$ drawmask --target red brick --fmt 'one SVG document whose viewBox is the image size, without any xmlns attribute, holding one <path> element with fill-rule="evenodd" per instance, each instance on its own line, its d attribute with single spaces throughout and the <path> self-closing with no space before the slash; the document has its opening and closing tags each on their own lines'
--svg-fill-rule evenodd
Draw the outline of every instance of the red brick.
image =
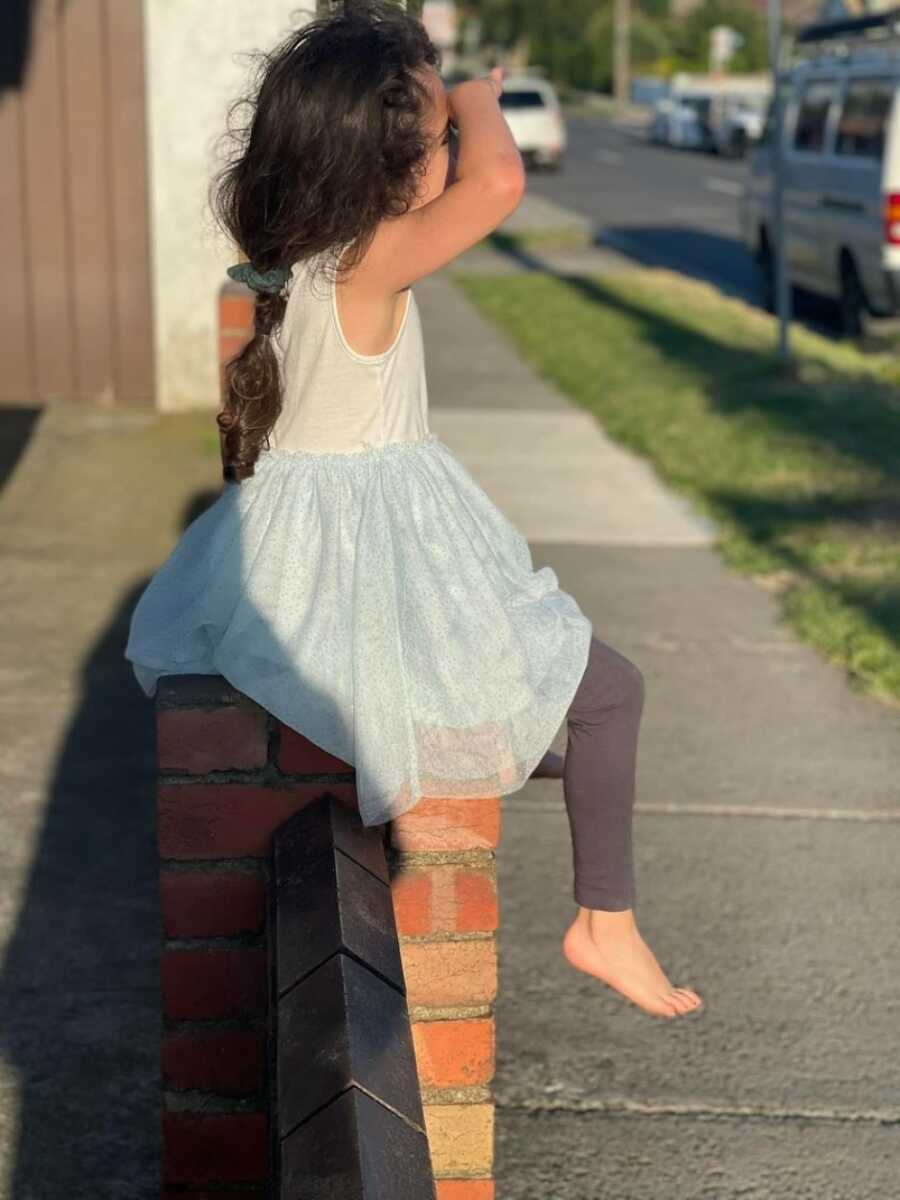
<svg viewBox="0 0 900 1200">
<path fill-rule="evenodd" d="M 224 1095 L 239 1095 L 256 1091 L 263 1086 L 266 1042 L 265 1032 L 255 1030 L 226 1029 L 222 1030 L 180 1032 L 166 1031 L 163 1037 L 161 1061 L 164 1086 L 177 1090 L 196 1089 Z"/>
<path fill-rule="evenodd" d="M 500 797 L 461 799 L 424 797 L 410 810 L 391 822 L 391 842 L 398 850 L 411 852 L 479 849 L 493 849 L 498 845 L 500 833 Z"/>
<path fill-rule="evenodd" d="M 437 1200 L 495 1200 L 495 1185 L 493 1179 L 467 1179 L 453 1180 L 444 1179 L 436 1181 Z"/>
<path fill-rule="evenodd" d="M 494 938 L 472 941 L 400 942 L 401 956 L 409 1006 L 443 1007 L 448 1006 L 471 1006 L 489 1003 L 495 999 L 497 990 L 497 965 Z"/>
<path fill-rule="evenodd" d="M 219 300 L 219 328 L 222 333 L 233 333 L 239 332 L 253 333 L 255 303 L 252 296 L 232 293 L 224 293 Z"/>
<path fill-rule="evenodd" d="M 265 921 L 265 885 L 261 876 L 221 871 L 163 871 L 160 876 L 160 890 L 163 929 L 166 937 L 177 938 L 227 936 L 260 931 Z"/>
<path fill-rule="evenodd" d="M 391 880 L 392 895 L 397 931 L 400 936 L 412 936 L 429 934 L 432 930 L 431 905 L 431 880 L 429 871 L 405 870 Z"/>
<path fill-rule="evenodd" d="M 157 760 L 160 771 L 184 771 L 194 774 L 204 774 L 213 770 L 250 769 L 264 766 L 267 758 L 266 716 L 263 710 L 247 705 L 232 705 L 227 707 L 207 709 L 160 709 L 157 713 Z"/>
<path fill-rule="evenodd" d="M 219 337 L 219 347 L 220 363 L 224 364 L 238 356 L 252 336 L 252 330 L 246 333 L 234 334 L 221 333 Z"/>
<path fill-rule="evenodd" d="M 169 949 L 162 951 L 161 976 L 163 1007 L 164 1014 L 172 1019 L 217 1018 L 264 1015 L 267 1010 L 267 965 L 265 949 L 253 948 L 225 949 Z"/>
<path fill-rule="evenodd" d="M 177 1183 L 194 1184 L 264 1182 L 266 1170 L 267 1121 L 263 1113 L 222 1114 L 203 1114 L 165 1112 L 162 1117 L 164 1146 L 164 1180 L 167 1185 Z"/>
<path fill-rule="evenodd" d="M 243 856 L 262 857 L 269 853 L 273 832 L 294 813 L 328 792 L 344 803 L 356 808 L 355 783 L 310 782 L 296 784 L 284 789 L 254 785 L 226 783 L 162 785 L 158 790 L 158 818 L 157 825 L 159 854 L 164 858 L 200 860 Z"/>
<path fill-rule="evenodd" d="M 488 932 L 496 930 L 498 925 L 498 905 L 496 881 L 493 872 L 461 869 L 455 872 L 455 915 L 457 932 Z"/>
<path fill-rule="evenodd" d="M 467 864 L 436 864 L 432 866 L 416 864 L 402 867 L 392 880 L 392 891 L 398 934 L 406 937 L 458 932 L 490 932 L 497 928 L 497 896 L 493 865 L 478 868 Z"/>
<path fill-rule="evenodd" d="M 418 1077 L 422 1086 L 442 1088 L 475 1086 L 487 1084 L 495 1074 L 495 1027 L 493 1018 L 462 1020 L 417 1021 L 412 1023 Z"/>
<path fill-rule="evenodd" d="M 277 759 L 277 764 L 280 770 L 286 773 L 307 774 L 345 773 L 354 769 L 352 765 L 330 753 L 309 740 L 297 731 L 279 721 L 276 726 L 279 733 L 280 747 Z"/>
</svg>

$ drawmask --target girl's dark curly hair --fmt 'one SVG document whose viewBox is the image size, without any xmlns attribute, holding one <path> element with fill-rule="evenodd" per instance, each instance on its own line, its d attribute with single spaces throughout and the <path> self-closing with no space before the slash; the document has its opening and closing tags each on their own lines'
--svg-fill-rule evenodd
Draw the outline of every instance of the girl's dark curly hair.
<svg viewBox="0 0 900 1200">
<path fill-rule="evenodd" d="M 341 278 L 362 260 L 382 219 L 410 210 L 432 148 L 422 123 L 431 97 L 415 70 L 427 64 L 440 69 L 440 54 L 420 22 L 391 0 L 348 0 L 336 13 L 314 19 L 290 34 L 270 52 L 258 52 L 259 62 L 250 95 L 238 99 L 229 107 L 227 136 L 235 137 L 237 150 L 213 179 L 209 196 L 214 217 L 258 271 L 290 267 L 296 262 L 321 253 L 321 262 Z M 287 297 L 280 293 L 257 292 L 253 338 L 223 369 L 223 408 L 218 414 L 224 479 L 238 481 L 253 474 L 255 461 L 282 408 L 278 363 L 268 337 L 283 319 Z M 231 129 L 232 113 L 247 104 L 251 115 L 244 127 Z"/>
</svg>

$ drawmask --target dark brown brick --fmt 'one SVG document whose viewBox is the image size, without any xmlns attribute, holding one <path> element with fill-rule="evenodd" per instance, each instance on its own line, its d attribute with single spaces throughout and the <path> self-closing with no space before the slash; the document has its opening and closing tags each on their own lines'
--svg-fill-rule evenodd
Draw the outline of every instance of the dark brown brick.
<svg viewBox="0 0 900 1200">
<path fill-rule="evenodd" d="M 201 1114 L 165 1112 L 162 1117 L 164 1146 L 164 1182 L 168 1185 L 175 1183 L 195 1184 L 264 1182 L 266 1169 L 267 1121 L 263 1113 L 220 1114 Z"/>
<path fill-rule="evenodd" d="M 159 853 L 163 858 L 184 859 L 210 859 L 249 856 L 262 857 L 269 852 L 273 832 L 294 813 L 327 793 L 351 807 L 356 807 L 356 792 L 354 783 L 299 783 L 283 789 L 247 784 L 223 783 L 165 785 L 158 789 L 158 837 Z"/>
<path fill-rule="evenodd" d="M 163 1011 L 171 1019 L 218 1019 L 230 1017 L 265 1015 L 267 1008 L 267 967 L 265 950 L 259 948 L 222 949 L 170 949 L 162 951 L 161 976 Z"/>
<path fill-rule="evenodd" d="M 353 766 L 324 750 L 290 727 L 279 721 L 275 723 L 279 734 L 280 748 L 277 758 L 277 765 L 282 772 L 293 774 L 344 773 L 354 770 Z"/>
<path fill-rule="evenodd" d="M 200 775 L 219 770 L 260 768 L 265 765 L 267 757 L 266 713 L 256 706 L 234 705 L 209 709 L 163 708 L 157 711 L 157 758 L 160 771 L 180 771 Z"/>
<path fill-rule="evenodd" d="M 262 1030 L 226 1029 L 207 1031 L 166 1032 L 163 1038 L 161 1060 L 164 1086 L 175 1090 L 197 1089 L 222 1095 L 240 1095 L 254 1092 L 262 1087 L 264 1080 L 266 1037 Z"/>
<path fill-rule="evenodd" d="M 160 877 L 160 893 L 164 935 L 171 938 L 228 936 L 261 931 L 265 918 L 265 888 L 262 876 L 221 871 L 163 871 Z"/>
</svg>

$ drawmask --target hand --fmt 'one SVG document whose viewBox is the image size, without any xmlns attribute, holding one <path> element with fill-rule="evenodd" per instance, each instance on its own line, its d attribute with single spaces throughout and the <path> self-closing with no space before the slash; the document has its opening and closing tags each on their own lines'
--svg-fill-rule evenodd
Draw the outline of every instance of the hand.
<svg viewBox="0 0 900 1200">
<path fill-rule="evenodd" d="M 452 119 L 455 110 L 454 105 L 455 98 L 470 90 L 476 85 L 483 85 L 487 83 L 496 99 L 502 94 L 504 77 L 509 73 L 505 67 L 497 66 L 490 71 L 489 75 L 462 81 L 447 92 L 448 108 Z"/>
<path fill-rule="evenodd" d="M 507 69 L 501 66 L 496 66 L 491 71 L 487 79 L 491 82 L 497 96 L 501 95 L 503 90 L 503 82 L 508 73 Z"/>
</svg>

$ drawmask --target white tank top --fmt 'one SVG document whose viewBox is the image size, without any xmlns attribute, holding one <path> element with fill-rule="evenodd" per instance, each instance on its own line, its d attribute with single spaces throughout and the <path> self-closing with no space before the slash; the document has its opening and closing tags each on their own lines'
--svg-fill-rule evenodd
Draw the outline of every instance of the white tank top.
<svg viewBox="0 0 900 1200">
<path fill-rule="evenodd" d="M 428 402 L 421 323 L 414 294 L 409 287 L 401 325 L 392 345 L 380 354 L 361 355 L 349 347 L 340 324 L 334 283 L 321 273 L 312 276 L 313 260 L 294 263 L 283 320 L 271 338 L 282 379 L 282 409 L 269 435 L 270 448 L 322 452 L 356 452 L 398 441 L 417 441 L 429 433 L 427 417 Z"/>
</svg>

